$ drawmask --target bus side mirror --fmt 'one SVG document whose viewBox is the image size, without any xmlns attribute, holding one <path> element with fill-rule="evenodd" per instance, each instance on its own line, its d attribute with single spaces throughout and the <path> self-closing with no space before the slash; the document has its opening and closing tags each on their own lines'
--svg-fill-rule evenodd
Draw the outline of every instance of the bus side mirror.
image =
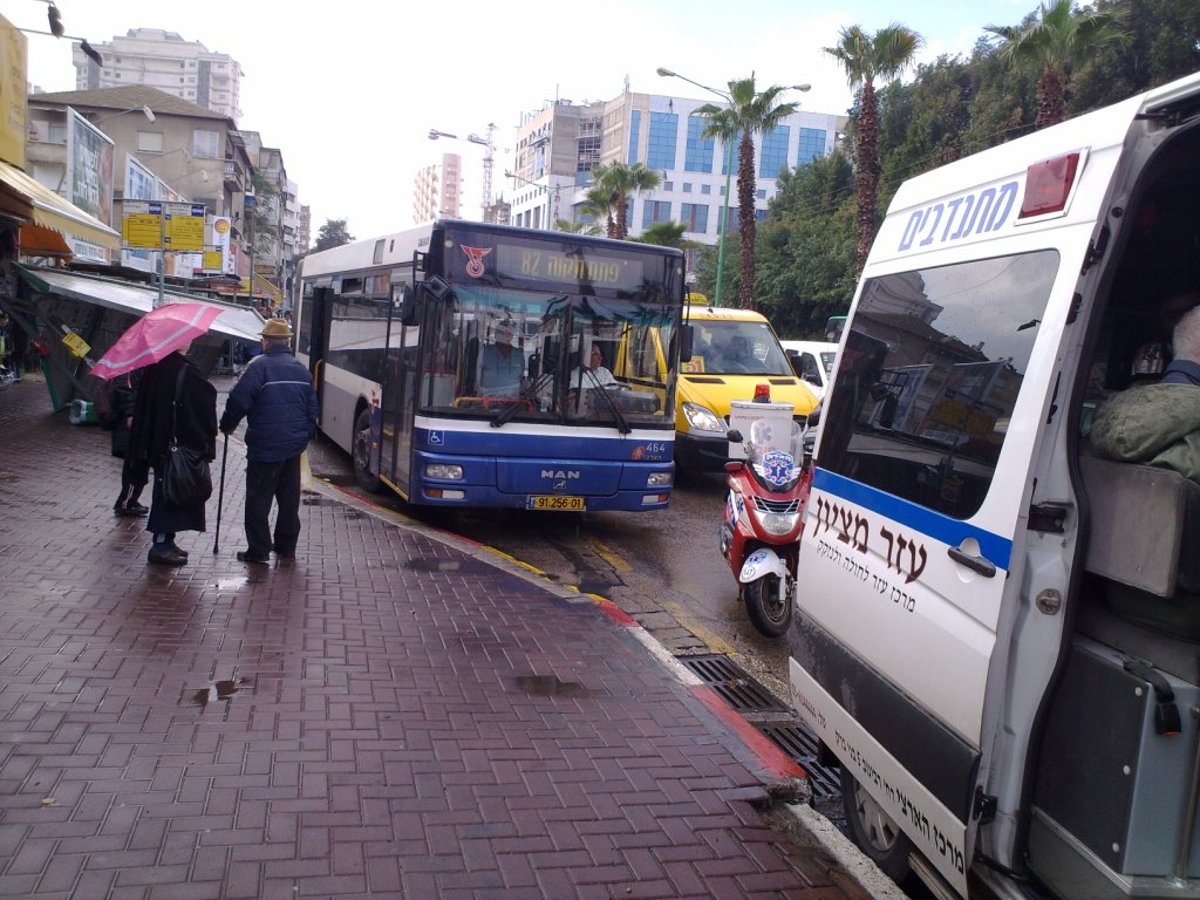
<svg viewBox="0 0 1200 900">
<path fill-rule="evenodd" d="M 419 309 L 418 292 L 410 285 L 404 285 L 399 300 L 399 316 L 401 324 L 405 326 L 416 326 L 419 321 Z"/>
<path fill-rule="evenodd" d="M 694 343 L 694 327 L 688 323 L 681 326 L 679 333 L 680 349 L 680 360 L 682 364 L 691 361 L 693 355 Z"/>
</svg>

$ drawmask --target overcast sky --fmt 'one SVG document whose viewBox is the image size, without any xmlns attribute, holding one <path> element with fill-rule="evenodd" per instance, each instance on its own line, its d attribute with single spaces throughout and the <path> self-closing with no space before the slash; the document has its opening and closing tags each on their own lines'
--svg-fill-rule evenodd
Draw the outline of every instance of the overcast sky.
<svg viewBox="0 0 1200 900">
<path fill-rule="evenodd" d="M 917 31 L 927 41 L 919 59 L 969 51 L 988 24 L 1015 25 L 1039 4 L 1036 0 L 834 0 L 824 3 L 789 0 L 609 0 L 593 6 L 550 0 L 384 4 L 368 0 L 300 5 L 248 0 L 242 2 L 166 3 L 161 0 L 57 0 L 67 34 L 100 44 L 137 27 L 161 28 L 233 57 L 243 67 L 240 128 L 260 132 L 265 145 L 280 148 L 289 178 L 299 186 L 299 201 L 311 208 L 313 238 L 326 219 L 345 219 L 352 236 L 363 239 L 410 227 L 413 174 L 448 151 L 463 156 L 465 216 L 478 213 L 485 148 L 465 141 L 428 140 L 429 130 L 486 136 L 487 124 L 496 123 L 493 194 L 512 195 L 512 183 L 505 177 L 520 116 L 558 98 L 577 102 L 611 99 L 622 92 L 627 77 L 631 91 L 709 98 L 687 82 L 655 75 L 660 65 L 714 88 L 754 73 L 760 85 L 811 83 L 811 92 L 791 95 L 810 111 L 845 114 L 852 98 L 843 73 L 821 48 L 836 44 L 840 27 L 858 24 L 870 33 L 895 21 Z M 47 92 L 75 89 L 69 40 L 28 34 L 29 82 Z M 45 0 L 11 0 L 3 12 L 18 28 L 48 30 Z"/>
</svg>

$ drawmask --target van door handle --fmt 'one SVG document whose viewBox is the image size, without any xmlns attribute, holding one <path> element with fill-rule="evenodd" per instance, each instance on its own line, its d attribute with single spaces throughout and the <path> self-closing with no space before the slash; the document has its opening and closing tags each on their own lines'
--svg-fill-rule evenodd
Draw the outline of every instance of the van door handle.
<svg viewBox="0 0 1200 900">
<path fill-rule="evenodd" d="M 980 556 L 969 554 L 955 547 L 950 547 L 946 550 L 951 559 L 986 577 L 994 577 L 997 570 L 995 565 L 987 559 Z"/>
</svg>

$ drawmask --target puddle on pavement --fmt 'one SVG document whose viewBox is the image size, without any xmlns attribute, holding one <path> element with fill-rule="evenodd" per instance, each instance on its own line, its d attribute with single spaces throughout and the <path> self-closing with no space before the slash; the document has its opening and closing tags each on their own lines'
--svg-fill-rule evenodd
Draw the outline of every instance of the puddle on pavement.
<svg viewBox="0 0 1200 900">
<path fill-rule="evenodd" d="M 207 686 L 191 694 L 191 699 L 193 703 L 203 708 L 212 702 L 230 700 L 233 695 L 239 691 L 240 686 L 244 684 L 246 680 L 238 678 L 239 679 L 229 679 L 212 682 Z"/>
<path fill-rule="evenodd" d="M 408 560 L 404 565 L 405 568 L 421 572 L 454 572 L 464 574 L 475 574 L 497 572 L 496 568 L 481 561 L 469 557 L 462 559 L 430 558 L 417 558 Z"/>
<path fill-rule="evenodd" d="M 555 675 L 525 675 L 516 676 L 513 680 L 517 687 L 527 693 L 536 696 L 556 696 L 573 697 L 590 696 L 599 693 L 577 682 L 569 681 L 562 681 Z"/>
</svg>

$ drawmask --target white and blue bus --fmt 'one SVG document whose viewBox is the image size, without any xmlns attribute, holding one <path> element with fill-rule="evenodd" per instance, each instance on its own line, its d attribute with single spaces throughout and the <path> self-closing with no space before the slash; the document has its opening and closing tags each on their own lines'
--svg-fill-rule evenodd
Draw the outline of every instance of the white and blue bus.
<svg viewBox="0 0 1200 900">
<path fill-rule="evenodd" d="M 673 483 L 674 394 L 682 344 L 690 337 L 684 324 L 684 258 L 678 249 L 456 220 L 435 222 L 411 230 L 310 254 L 302 262 L 296 308 L 297 357 L 311 368 L 320 399 L 320 430 L 352 456 L 358 481 L 369 490 L 390 488 L 411 504 L 448 507 L 648 511 L 667 507 Z M 598 378 L 588 369 L 595 347 L 610 377 Z M 497 359 L 508 375 L 495 384 Z"/>
</svg>

